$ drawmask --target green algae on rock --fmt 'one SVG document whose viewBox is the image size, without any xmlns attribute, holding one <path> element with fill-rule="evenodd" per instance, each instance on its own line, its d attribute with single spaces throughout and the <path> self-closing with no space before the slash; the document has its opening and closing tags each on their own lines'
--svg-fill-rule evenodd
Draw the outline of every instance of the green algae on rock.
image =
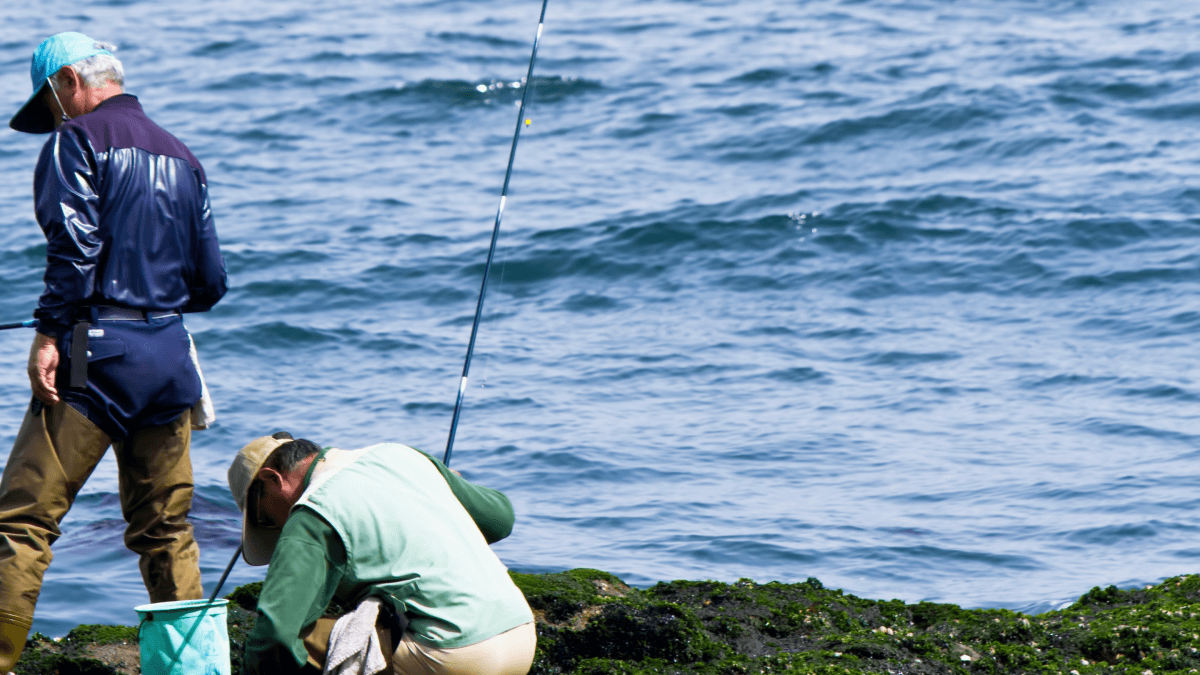
<svg viewBox="0 0 1200 675">
<path fill-rule="evenodd" d="M 597 570 L 577 569 L 554 574 L 511 574 L 533 608 L 538 627 L 538 649 L 531 672 L 537 675 L 662 675 L 671 673 L 706 675 L 763 675 L 767 673 L 963 675 L 1033 674 L 1046 675 L 1168 675 L 1200 672 L 1200 576 L 1180 576 L 1143 589 L 1094 588 L 1068 608 L 1034 616 L 998 609 L 965 609 L 949 604 L 862 599 L 824 586 L 814 578 L 797 584 L 756 583 L 746 578 L 735 583 L 676 581 L 642 589 L 631 588 L 614 575 Z M 35 634 L 15 671 L 23 675 L 138 672 L 127 663 L 130 648 L 136 654 L 136 628 L 81 626 L 58 642 Z M 253 610 L 262 584 L 249 584 L 229 593 L 229 630 L 234 673 L 240 672 L 245 639 L 255 620 Z M 102 654 L 98 648 L 124 640 L 125 653 Z"/>
<path fill-rule="evenodd" d="M 1093 673 L 1187 673 L 1200 671 L 1200 576 L 1176 577 L 1150 588 L 1128 591 L 1095 588 L 1069 608 L 1032 617 L 1002 609 L 967 610 L 948 604 L 867 600 L 826 588 L 814 578 L 800 584 L 758 583 L 745 579 L 733 584 L 679 581 L 659 584 L 646 590 L 627 589 L 610 575 L 589 570 L 575 570 L 557 575 L 512 575 L 539 614 L 539 647 L 532 672 L 538 675 L 620 673 L 636 674 L 689 673 L 721 675 L 780 672 L 833 673 L 1032 673 L 1086 675 Z M 564 614 L 559 598 L 576 608 Z M 588 594 L 585 582 L 591 582 L 596 592 Z M 625 588 L 618 594 L 608 588 Z"/>
<path fill-rule="evenodd" d="M 53 639 L 36 632 L 29 639 L 15 671 L 19 675 L 138 675 L 140 671 L 140 658 L 137 628 L 129 626 L 81 625 L 72 630 L 62 639 Z"/>
</svg>

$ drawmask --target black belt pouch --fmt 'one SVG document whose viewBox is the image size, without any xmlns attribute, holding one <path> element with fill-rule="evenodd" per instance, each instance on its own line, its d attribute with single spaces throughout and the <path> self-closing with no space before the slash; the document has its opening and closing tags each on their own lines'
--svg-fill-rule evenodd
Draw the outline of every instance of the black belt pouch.
<svg viewBox="0 0 1200 675">
<path fill-rule="evenodd" d="M 70 356 L 70 370 L 69 387 L 77 389 L 87 388 L 88 347 L 88 332 L 91 325 L 88 321 L 79 321 L 73 328 L 72 342 Z"/>
</svg>

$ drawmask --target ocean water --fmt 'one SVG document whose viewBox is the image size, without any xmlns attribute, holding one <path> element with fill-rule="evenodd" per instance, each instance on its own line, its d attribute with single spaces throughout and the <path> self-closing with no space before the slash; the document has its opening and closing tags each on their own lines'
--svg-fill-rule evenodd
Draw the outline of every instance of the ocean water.
<svg viewBox="0 0 1200 675">
<path fill-rule="evenodd" d="M 1095 585 L 1130 586 L 1200 569 L 1197 333 L 1200 316 L 1200 5 L 1162 0 L 812 0 L 551 0 L 453 462 L 466 476 L 508 493 L 519 512 L 516 532 L 494 549 L 513 570 L 536 572 L 595 566 L 641 586 L 672 579 L 820 581 L 862 596 L 1039 611 L 1063 605 Z M 232 290 L 212 313 L 187 317 L 221 418 L 193 440 L 197 493 L 193 514 L 209 591 L 236 547 L 240 520 L 224 479 L 232 454 L 250 438 L 282 429 L 339 448 L 398 440 L 440 455 L 444 447 L 540 4 L 535 1 L 105 2 L 6 3 L 0 10 L 0 113 L 11 116 L 29 94 L 28 57 L 42 38 L 72 29 L 119 44 L 130 92 L 204 162 Z M 123 548 L 115 462 L 104 460 L 63 525 L 33 627 L 56 636 L 83 622 L 133 623 L 145 596 L 134 556 Z M 45 241 L 32 217 L 30 177 L 43 138 L 0 131 L 0 321 L 28 318 L 40 292 Z M 29 330 L 0 333 L 0 454 L 10 447 L 29 396 L 24 368 Z M 263 578 L 264 569 L 238 564 L 227 587 Z"/>
</svg>

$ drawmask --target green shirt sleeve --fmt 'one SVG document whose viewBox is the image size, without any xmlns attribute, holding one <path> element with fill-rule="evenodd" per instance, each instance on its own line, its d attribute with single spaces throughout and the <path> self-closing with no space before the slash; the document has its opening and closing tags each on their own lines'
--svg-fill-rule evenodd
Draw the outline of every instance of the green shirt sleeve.
<svg viewBox="0 0 1200 675">
<path fill-rule="evenodd" d="M 262 588 L 257 607 L 259 616 L 246 642 L 245 654 L 246 674 L 289 674 L 299 672 L 307 660 L 307 653 L 300 635 L 303 629 L 320 618 L 332 599 L 342 578 L 346 559 L 345 548 L 335 530 L 323 519 L 310 509 L 301 506 L 290 514 L 282 531 Z"/>
<path fill-rule="evenodd" d="M 440 461 L 424 452 L 418 450 L 433 463 L 449 485 L 454 495 L 467 511 L 481 531 L 487 543 L 492 544 L 510 535 L 515 522 L 515 515 L 510 500 L 501 492 L 472 483 L 453 472 Z"/>
</svg>

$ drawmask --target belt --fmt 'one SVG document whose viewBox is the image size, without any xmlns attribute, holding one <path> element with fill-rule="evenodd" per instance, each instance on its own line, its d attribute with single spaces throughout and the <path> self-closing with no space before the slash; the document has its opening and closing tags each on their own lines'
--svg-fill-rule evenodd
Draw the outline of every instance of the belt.
<svg viewBox="0 0 1200 675">
<path fill-rule="evenodd" d="M 69 387 L 77 389 L 87 387 L 87 358 L 91 353 L 88 349 L 90 322 L 86 320 L 79 320 L 74 324 L 70 357 Z M 115 306 L 92 306 L 89 311 L 95 322 L 106 321 L 139 321 L 143 322 L 154 319 L 169 318 L 180 314 L 177 310 L 160 311 L 156 310 L 149 311 Z"/>
<path fill-rule="evenodd" d="M 178 310 L 153 310 L 147 311 L 129 308 L 113 306 L 99 306 L 93 308 L 95 320 L 100 321 L 143 321 L 171 317 L 179 314 Z"/>
</svg>

